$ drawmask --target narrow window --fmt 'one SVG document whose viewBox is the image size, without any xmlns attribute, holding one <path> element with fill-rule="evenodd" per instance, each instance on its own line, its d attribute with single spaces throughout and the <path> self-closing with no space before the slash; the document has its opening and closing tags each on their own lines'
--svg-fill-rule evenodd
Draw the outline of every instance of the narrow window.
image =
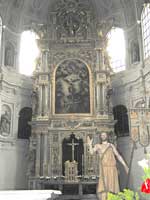
<svg viewBox="0 0 150 200">
<path fill-rule="evenodd" d="M 124 31 L 122 29 L 118 28 L 112 28 L 110 32 L 108 34 L 108 45 L 107 49 L 109 57 L 110 57 L 110 63 L 112 68 L 114 72 L 119 72 L 125 70 L 125 44 Z"/>
<path fill-rule="evenodd" d="M 26 75 L 31 76 L 35 68 L 35 61 L 39 54 L 39 50 L 37 46 L 36 40 L 37 36 L 33 31 L 24 31 L 21 36 L 20 53 L 19 61 L 19 65 L 20 73 Z"/>
<path fill-rule="evenodd" d="M 146 3 L 148 4 L 144 4 L 144 6 L 141 16 L 141 23 L 142 29 L 143 43 L 144 53 L 144 57 L 145 59 L 149 57 L 150 55 L 150 3 Z"/>
</svg>

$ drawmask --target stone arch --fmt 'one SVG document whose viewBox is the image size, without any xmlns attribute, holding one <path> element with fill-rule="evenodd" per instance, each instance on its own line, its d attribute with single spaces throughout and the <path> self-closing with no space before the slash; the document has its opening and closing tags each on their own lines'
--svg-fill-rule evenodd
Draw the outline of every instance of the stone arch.
<svg viewBox="0 0 150 200">
<path fill-rule="evenodd" d="M 67 59 L 69 60 L 65 60 L 57 66 L 55 73 L 55 114 L 69 114 L 73 113 L 88 114 L 91 112 L 90 97 L 90 71 L 87 65 L 82 61 L 78 59 Z"/>
<path fill-rule="evenodd" d="M 127 108 L 123 105 L 118 105 L 114 107 L 113 110 L 114 119 L 117 120 L 117 121 L 114 128 L 115 132 L 117 136 L 129 136 L 129 127 L 128 116 L 128 112 Z"/>
<path fill-rule="evenodd" d="M 18 130 L 18 139 L 29 139 L 29 138 L 31 135 L 31 126 L 29 124 L 30 120 L 31 122 L 32 113 L 32 109 L 28 107 L 25 107 L 21 109 L 19 113 L 19 117 Z"/>
</svg>

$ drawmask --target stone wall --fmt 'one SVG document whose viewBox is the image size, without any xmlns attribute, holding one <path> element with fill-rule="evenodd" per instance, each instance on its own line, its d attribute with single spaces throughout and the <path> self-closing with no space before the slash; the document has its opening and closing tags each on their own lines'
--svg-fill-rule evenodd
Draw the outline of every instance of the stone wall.
<svg viewBox="0 0 150 200">
<path fill-rule="evenodd" d="M 0 172 L 1 170 L 0 177 L 0 190 L 6 190 L 23 189 L 27 189 L 27 179 L 26 175 L 27 163 L 28 156 L 27 158 L 28 148 L 28 141 L 18 141 L 12 140 L 8 141 L 0 141 L 0 153 L 1 151 L 0 158 Z"/>
<path fill-rule="evenodd" d="M 30 93 L 31 87 L 31 79 L 22 75 L 16 73 L 15 70 L 6 67 L 2 68 L 0 76 L 1 77 L 0 86 L 0 113 L 1 119 L 0 142 L 0 172 L 1 170 L 0 177 L 0 189 L 27 189 L 26 169 L 27 171 L 28 148 L 28 140 L 24 140 L 18 139 L 18 125 L 19 113 L 22 108 L 27 107 L 31 107 Z M 7 122 L 8 122 L 9 128 L 5 130 L 6 126 L 2 127 L 2 116 L 8 111 L 9 118 Z"/>
<path fill-rule="evenodd" d="M 142 64 L 138 63 L 140 64 L 133 65 L 127 70 L 123 72 L 121 72 L 117 74 L 113 77 L 113 84 L 114 92 L 112 100 L 113 102 L 113 106 L 122 105 L 126 106 L 128 110 L 133 107 L 139 106 L 139 104 L 144 96 L 144 87 L 143 83 L 145 82 L 146 94 L 147 107 L 149 107 L 150 89 L 150 81 L 149 64 L 150 60 L 146 60 L 144 64 L 143 73 L 143 81 L 142 83 L 142 76 L 141 74 Z M 144 149 L 138 143 L 137 148 L 134 152 L 131 169 L 131 173 L 129 181 L 129 187 L 133 188 L 133 189 L 137 190 L 139 189 L 142 182 L 142 179 L 143 171 L 141 167 L 139 167 L 137 162 L 142 159 L 145 158 Z M 129 165 L 131 158 L 132 147 L 133 145 L 130 137 L 121 137 L 119 138 L 118 139 L 118 148 L 120 152 L 123 156 Z M 121 188 L 127 187 L 126 186 L 126 175 L 123 169 L 123 167 L 119 165 L 120 172 Z M 147 149 L 148 154 L 150 151 L 150 145 Z"/>
</svg>

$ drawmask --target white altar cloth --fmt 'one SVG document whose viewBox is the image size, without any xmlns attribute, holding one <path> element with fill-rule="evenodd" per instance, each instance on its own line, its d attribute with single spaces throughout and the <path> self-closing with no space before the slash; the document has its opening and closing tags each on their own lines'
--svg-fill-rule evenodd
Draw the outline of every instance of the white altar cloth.
<svg viewBox="0 0 150 200">
<path fill-rule="evenodd" d="M 0 191 L 0 200 L 47 200 L 47 199 L 52 197 L 56 195 L 56 196 L 61 194 L 61 192 L 57 190 L 17 190 L 9 191 L 11 190 L 8 190 L 4 191 Z"/>
</svg>

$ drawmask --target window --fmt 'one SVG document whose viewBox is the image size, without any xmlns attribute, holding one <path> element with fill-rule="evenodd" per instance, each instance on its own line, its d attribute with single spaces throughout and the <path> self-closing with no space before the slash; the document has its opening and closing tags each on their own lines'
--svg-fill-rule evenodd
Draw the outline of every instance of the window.
<svg viewBox="0 0 150 200">
<path fill-rule="evenodd" d="M 119 105 L 115 107 L 114 106 L 113 111 L 114 119 L 117 120 L 117 121 L 114 128 L 115 130 L 115 132 L 118 137 L 129 136 L 129 130 L 128 117 L 128 113 L 127 108 L 123 105 Z"/>
<path fill-rule="evenodd" d="M 33 72 L 35 68 L 35 61 L 39 54 L 39 50 L 37 46 L 36 40 L 37 36 L 33 31 L 24 31 L 21 36 L 20 53 L 19 61 L 19 65 L 20 73 L 23 74 L 28 75 L 32 75 Z"/>
<path fill-rule="evenodd" d="M 1 42 L 2 38 L 2 30 L 3 28 L 2 19 L 0 15 L 0 50 L 1 48 L 1 43 L 2 41 Z"/>
<path fill-rule="evenodd" d="M 112 28 L 110 32 L 108 34 L 108 45 L 107 49 L 110 59 L 110 63 L 112 68 L 114 72 L 119 72 L 125 70 L 125 44 L 124 31 L 122 29 L 118 28 Z"/>
<path fill-rule="evenodd" d="M 145 4 L 143 11 L 142 10 L 141 21 L 142 29 L 143 39 L 144 55 L 145 58 L 148 58 L 150 55 L 150 3 L 146 3 L 148 4 Z"/>
<path fill-rule="evenodd" d="M 31 121 L 32 115 L 32 109 L 27 107 L 24 108 L 20 110 L 22 111 L 19 112 L 19 116 L 18 131 L 18 139 L 29 139 L 29 138 L 31 135 L 31 126 L 27 123 Z"/>
</svg>

